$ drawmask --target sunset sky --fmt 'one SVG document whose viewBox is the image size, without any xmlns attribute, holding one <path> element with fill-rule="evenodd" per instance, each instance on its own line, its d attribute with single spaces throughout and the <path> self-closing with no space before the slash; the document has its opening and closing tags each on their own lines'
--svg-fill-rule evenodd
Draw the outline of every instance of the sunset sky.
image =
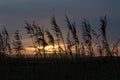
<svg viewBox="0 0 120 80">
<path fill-rule="evenodd" d="M 24 22 L 26 20 L 31 21 L 35 20 L 38 24 L 43 25 L 48 28 L 51 26 L 50 23 L 50 18 L 54 13 L 56 16 L 56 18 L 58 22 L 58 24 L 62 25 L 61 29 L 65 27 L 64 19 L 65 21 L 64 15 L 67 14 L 70 18 L 72 21 L 76 21 L 77 25 L 77 29 L 78 27 L 80 30 L 81 23 L 83 19 L 83 18 L 87 18 L 91 23 L 93 26 L 93 28 L 97 29 L 101 28 L 98 26 L 100 25 L 99 20 L 100 16 L 104 16 L 106 14 L 108 17 L 108 29 L 107 29 L 110 42 L 115 41 L 119 38 L 120 38 L 120 0 L 0 0 L 0 31 L 4 25 L 5 26 L 6 26 L 8 30 L 11 35 L 15 32 L 16 29 L 18 29 L 22 30 L 25 25 Z"/>
</svg>

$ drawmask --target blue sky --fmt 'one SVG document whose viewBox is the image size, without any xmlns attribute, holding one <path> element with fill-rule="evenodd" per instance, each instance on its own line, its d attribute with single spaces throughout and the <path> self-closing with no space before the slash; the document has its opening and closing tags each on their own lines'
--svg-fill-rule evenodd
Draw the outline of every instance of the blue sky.
<svg viewBox="0 0 120 80">
<path fill-rule="evenodd" d="M 78 28 L 80 28 L 83 18 L 87 18 L 91 23 L 95 29 L 99 28 L 99 20 L 100 16 L 104 16 L 106 13 L 108 17 L 108 33 L 109 39 L 110 41 L 114 41 L 118 39 L 116 38 L 120 38 L 119 36 L 120 34 L 120 0 L 0 0 L 0 31 L 4 25 L 6 26 L 10 33 L 11 34 L 13 34 L 14 33 L 16 29 L 21 29 L 25 26 L 24 24 L 24 20 L 32 21 L 33 20 L 37 22 L 38 24 L 43 25 L 47 27 L 50 27 L 50 18 L 54 13 L 56 16 L 56 18 L 59 24 L 63 25 L 62 28 L 64 28 L 64 15 L 67 14 L 70 18 L 70 19 L 74 21 L 75 20 L 78 25 L 77 29 Z"/>
</svg>

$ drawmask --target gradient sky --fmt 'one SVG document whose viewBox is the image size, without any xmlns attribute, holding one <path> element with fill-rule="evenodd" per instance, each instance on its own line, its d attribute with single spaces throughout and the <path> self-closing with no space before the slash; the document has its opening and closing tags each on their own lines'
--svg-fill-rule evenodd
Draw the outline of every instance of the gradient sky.
<svg viewBox="0 0 120 80">
<path fill-rule="evenodd" d="M 50 18 L 54 13 L 56 16 L 56 20 L 57 18 L 58 23 L 64 25 L 64 20 L 64 15 L 67 14 L 73 22 L 75 20 L 79 28 L 80 28 L 83 18 L 87 18 L 90 21 L 94 28 L 96 28 L 96 26 L 99 30 L 99 20 L 100 16 L 104 16 L 106 13 L 108 17 L 108 32 L 109 40 L 112 42 L 116 41 L 119 37 L 120 39 L 120 0 L 0 0 L 0 31 L 4 25 L 6 26 L 9 31 L 10 35 L 14 33 L 16 29 L 21 29 L 25 26 L 24 24 L 24 20 L 32 21 L 33 20 L 37 22 L 38 24 L 50 27 Z M 66 27 L 64 26 L 61 28 Z"/>
</svg>

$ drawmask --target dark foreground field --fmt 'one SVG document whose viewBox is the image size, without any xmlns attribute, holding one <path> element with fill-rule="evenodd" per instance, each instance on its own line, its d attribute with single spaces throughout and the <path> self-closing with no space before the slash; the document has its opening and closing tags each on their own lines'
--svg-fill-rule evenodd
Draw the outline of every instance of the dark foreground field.
<svg viewBox="0 0 120 80">
<path fill-rule="evenodd" d="M 120 59 L 119 57 L 115 57 L 113 58 L 79 58 L 75 59 L 65 58 L 60 59 L 58 58 L 51 58 L 53 59 L 48 58 L 44 59 L 30 58 L 9 58 L 1 59 L 0 62 L 0 80 L 72 80 L 70 79 L 75 80 L 120 80 Z"/>
</svg>

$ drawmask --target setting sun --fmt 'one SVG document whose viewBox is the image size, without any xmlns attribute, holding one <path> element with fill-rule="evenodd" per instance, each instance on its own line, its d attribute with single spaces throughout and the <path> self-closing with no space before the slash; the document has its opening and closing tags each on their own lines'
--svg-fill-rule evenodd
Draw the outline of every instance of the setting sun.
<svg viewBox="0 0 120 80">
<path fill-rule="evenodd" d="M 53 46 L 51 45 L 47 46 L 45 48 L 46 51 L 51 51 L 55 48 L 56 51 L 58 49 L 58 45 Z"/>
<path fill-rule="evenodd" d="M 53 53 L 53 50 L 58 51 L 58 45 L 53 46 L 51 45 L 45 47 L 45 51 L 48 55 L 49 54 Z M 26 49 L 26 53 L 29 55 L 30 54 L 35 54 L 34 50 L 35 52 L 35 48 L 33 47 L 26 47 L 28 48 L 24 48 Z M 42 49 L 44 47 L 37 47 L 38 49 Z"/>
</svg>

